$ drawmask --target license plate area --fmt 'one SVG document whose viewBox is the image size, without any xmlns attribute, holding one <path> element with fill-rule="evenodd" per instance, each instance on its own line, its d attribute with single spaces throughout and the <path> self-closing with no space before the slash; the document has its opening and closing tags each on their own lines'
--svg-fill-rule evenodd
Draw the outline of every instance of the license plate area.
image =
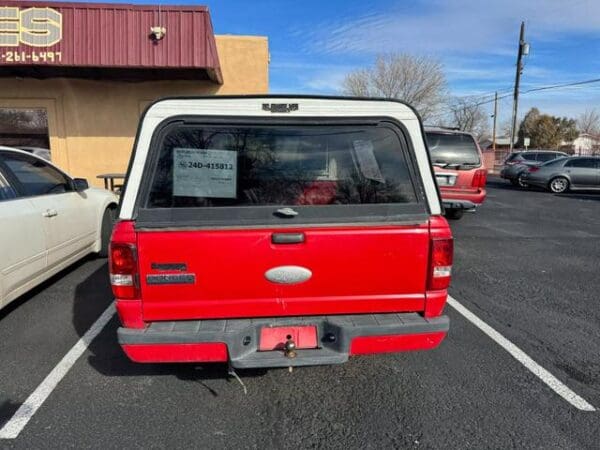
<svg viewBox="0 0 600 450">
<path fill-rule="evenodd" d="M 263 327 L 260 332 L 260 338 L 259 351 L 263 351 L 284 350 L 286 342 L 290 339 L 295 343 L 297 349 L 308 349 L 317 348 L 317 331 L 316 326 L 291 326 L 289 327 Z"/>
<path fill-rule="evenodd" d="M 436 180 L 439 186 L 454 186 L 456 182 L 457 176 L 454 174 L 436 173 Z"/>
</svg>

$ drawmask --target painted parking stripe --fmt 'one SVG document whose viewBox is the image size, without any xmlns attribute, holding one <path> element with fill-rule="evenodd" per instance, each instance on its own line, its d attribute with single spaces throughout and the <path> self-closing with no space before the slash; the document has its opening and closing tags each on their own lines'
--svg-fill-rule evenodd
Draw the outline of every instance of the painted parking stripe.
<svg viewBox="0 0 600 450">
<path fill-rule="evenodd" d="M 114 304 L 111 304 L 102 314 L 91 327 L 68 352 L 36 389 L 19 408 L 9 421 L 0 429 L 0 439 L 12 439 L 16 438 L 41 406 L 79 358 L 83 354 L 94 339 L 103 329 L 113 316 L 115 311 Z"/>
<path fill-rule="evenodd" d="M 448 304 L 469 321 L 473 324 L 505 350 L 560 396 L 576 408 L 583 411 L 595 411 L 596 409 L 584 399 L 574 392 L 552 374 L 537 363 L 529 356 L 501 334 L 479 318 L 455 299 L 448 295 Z"/>
</svg>

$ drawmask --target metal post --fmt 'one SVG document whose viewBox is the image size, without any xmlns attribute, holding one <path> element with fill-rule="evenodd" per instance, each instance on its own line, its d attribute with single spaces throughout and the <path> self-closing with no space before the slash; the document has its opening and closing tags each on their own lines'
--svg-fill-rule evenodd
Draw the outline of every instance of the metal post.
<svg viewBox="0 0 600 450">
<path fill-rule="evenodd" d="M 496 134 L 497 114 L 497 107 L 498 95 L 496 91 L 495 93 L 494 103 L 493 124 L 492 147 L 495 153 L 496 147 Z"/>
<path fill-rule="evenodd" d="M 520 79 L 521 74 L 522 70 L 522 61 L 523 51 L 525 43 L 524 39 L 525 25 L 523 21 L 521 24 L 518 51 L 515 80 L 513 104 L 512 121 L 510 143 L 510 152 L 514 151 L 513 150 L 514 144 L 514 139 L 516 132 L 516 127 L 518 107 L 518 102 Z"/>
</svg>

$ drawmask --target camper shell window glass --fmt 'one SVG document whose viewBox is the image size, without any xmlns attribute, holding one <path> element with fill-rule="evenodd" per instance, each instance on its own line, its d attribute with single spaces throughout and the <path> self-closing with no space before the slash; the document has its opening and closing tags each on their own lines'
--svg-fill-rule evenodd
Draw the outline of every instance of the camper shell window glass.
<svg viewBox="0 0 600 450">
<path fill-rule="evenodd" d="M 284 222 L 304 223 L 346 221 L 387 221 L 398 219 L 399 214 L 409 212 L 426 213 L 422 190 L 408 146 L 401 128 L 392 123 L 379 121 L 365 124 L 314 123 L 306 124 L 240 124 L 194 123 L 179 121 L 159 129 L 153 141 L 147 167 L 149 185 L 142 195 L 140 218 L 163 220 L 168 217 L 172 222 L 177 217 L 194 217 L 196 222 L 242 224 L 251 223 L 277 223 L 282 219 L 276 211 L 282 207 L 293 207 L 298 216 Z M 195 210 L 187 215 L 184 210 Z"/>
</svg>

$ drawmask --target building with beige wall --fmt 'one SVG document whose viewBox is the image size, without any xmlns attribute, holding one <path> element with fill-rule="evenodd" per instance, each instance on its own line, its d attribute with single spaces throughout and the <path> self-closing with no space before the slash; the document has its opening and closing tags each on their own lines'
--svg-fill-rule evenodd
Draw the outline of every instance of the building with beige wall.
<svg viewBox="0 0 600 450">
<path fill-rule="evenodd" d="M 139 27 L 139 33 L 131 33 L 121 42 L 117 39 L 89 55 L 77 55 L 77 49 L 68 48 L 69 30 L 64 29 L 78 18 L 78 14 L 62 4 L 62 41 L 47 47 L 33 47 L 20 43 L 20 47 L 0 47 L 0 110 L 42 110 L 46 112 L 48 137 L 52 161 L 73 176 L 87 178 L 91 184 L 101 186 L 103 182 L 95 177 L 101 173 L 126 171 L 141 113 L 152 102 L 161 97 L 176 96 L 238 94 L 262 94 L 268 92 L 268 42 L 266 37 L 250 36 L 213 36 L 207 9 L 202 7 L 171 7 L 169 11 L 161 10 L 162 16 L 147 18 L 148 8 L 122 4 L 122 16 L 127 15 L 128 26 Z M 166 22 L 165 34 L 160 40 L 147 35 L 151 24 Z M 41 51 L 53 52 L 55 61 L 40 64 Z M 72 4 L 74 8 L 102 8 L 96 5 Z M 22 10 L 31 4 L 24 2 L 17 2 Z M 22 57 L 22 64 L 15 64 L 15 55 Z M 186 36 L 185 20 L 189 22 L 187 28 L 193 36 Z M 194 22 L 196 18 L 204 24 L 203 30 Z M 6 52 L 12 52 L 11 61 L 6 61 Z M 172 59 L 173 52 L 180 52 L 178 58 Z M 161 45 L 165 49 L 163 54 L 157 52 Z M 60 62 L 56 61 L 58 53 L 62 53 Z M 147 50 L 156 54 L 148 56 Z M 82 64 L 76 64 L 78 57 Z"/>
</svg>

